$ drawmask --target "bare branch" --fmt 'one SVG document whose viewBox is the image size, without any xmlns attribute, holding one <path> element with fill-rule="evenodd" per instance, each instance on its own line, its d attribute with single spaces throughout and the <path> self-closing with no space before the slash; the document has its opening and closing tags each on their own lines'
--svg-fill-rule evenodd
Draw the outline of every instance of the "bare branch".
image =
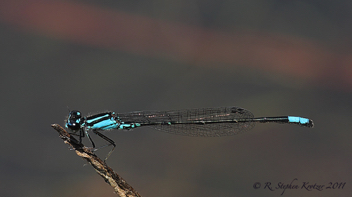
<svg viewBox="0 0 352 197">
<path fill-rule="evenodd" d="M 106 183 L 113 187 L 117 195 L 121 197 L 141 197 L 141 195 L 136 191 L 121 177 L 115 172 L 102 160 L 93 153 L 90 149 L 86 147 L 71 135 L 63 128 L 57 124 L 50 125 L 59 133 L 59 137 L 64 140 L 64 143 L 68 144 L 75 150 L 76 154 L 86 160 L 90 164 L 91 164 L 97 173 L 104 179 Z"/>
</svg>

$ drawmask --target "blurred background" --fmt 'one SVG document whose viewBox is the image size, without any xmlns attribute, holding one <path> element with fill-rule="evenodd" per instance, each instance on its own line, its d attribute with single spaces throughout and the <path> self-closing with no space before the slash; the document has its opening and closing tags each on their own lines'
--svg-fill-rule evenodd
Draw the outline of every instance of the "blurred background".
<svg viewBox="0 0 352 197">
<path fill-rule="evenodd" d="M 282 196 L 349 196 L 352 190 L 351 166 L 352 136 L 351 131 L 352 67 L 352 2 L 347 0 L 329 1 L 308 0 L 304 1 L 260 0 L 170 0 L 166 1 L 112 0 L 0 0 L 0 48 L 1 112 L 2 132 L 1 139 L 0 196 L 46 196 L 75 197 L 116 196 L 113 191 L 94 170 L 65 145 L 56 132 L 50 125 L 56 123 L 63 125 L 69 109 L 76 109 L 87 115 L 105 111 L 126 112 L 138 110 L 161 110 L 229 106 L 239 106 L 249 110 L 257 116 L 297 115 L 314 119 L 315 128 L 310 129 L 292 125 L 270 124 L 257 124 L 253 130 L 237 136 L 214 138 L 197 138 L 172 135 L 146 128 L 141 128 L 130 131 L 111 131 L 104 134 L 115 140 L 117 148 L 107 163 L 143 196 L 178 197 L 191 197 L 280 196 L 283 189 L 272 191 L 263 188 L 267 181 L 276 187 L 279 182 L 288 184 L 297 178 L 293 183 L 301 186 L 303 182 L 327 186 L 331 183 L 346 183 L 343 189 L 328 189 L 308 191 L 304 189 L 286 190 Z M 99 150 L 98 155 L 104 157 L 108 150 Z M 257 181 L 262 185 L 258 190 L 252 187 Z"/>
</svg>

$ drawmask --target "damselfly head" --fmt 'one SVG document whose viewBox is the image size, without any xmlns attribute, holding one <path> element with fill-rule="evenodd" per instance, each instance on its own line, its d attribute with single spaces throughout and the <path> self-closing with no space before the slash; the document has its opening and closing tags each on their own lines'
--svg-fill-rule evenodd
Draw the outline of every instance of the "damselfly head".
<svg viewBox="0 0 352 197">
<path fill-rule="evenodd" d="M 82 119 L 81 112 L 80 112 L 76 110 L 72 110 L 74 111 L 70 111 L 66 124 L 66 127 L 74 131 L 79 130 L 81 127 Z"/>
</svg>

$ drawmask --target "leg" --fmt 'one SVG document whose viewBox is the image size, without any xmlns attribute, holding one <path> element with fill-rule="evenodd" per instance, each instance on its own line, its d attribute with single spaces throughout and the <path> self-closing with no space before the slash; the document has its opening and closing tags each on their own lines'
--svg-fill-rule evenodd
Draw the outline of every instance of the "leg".
<svg viewBox="0 0 352 197">
<path fill-rule="evenodd" d="M 104 160 L 105 162 L 114 150 L 116 146 L 115 142 L 101 133 L 96 130 L 93 130 L 93 132 L 103 139 L 107 141 L 108 143 L 109 141 L 109 144 L 98 148 L 101 148 L 107 146 L 108 146 L 112 145 L 113 147 L 107 155 L 105 159 Z"/>
<path fill-rule="evenodd" d="M 84 131 L 86 135 L 90 141 L 92 145 L 92 148 L 95 148 L 95 145 L 88 132 L 89 131 L 84 130 Z M 81 131 L 81 135 L 82 137 L 81 136 L 80 140 L 81 141 L 81 138 L 83 138 L 84 136 L 84 134 L 82 130 Z"/>
<path fill-rule="evenodd" d="M 80 137 L 79 138 L 79 143 L 82 144 L 82 138 L 84 137 L 84 133 L 83 129 L 80 129 L 79 132 L 79 134 L 75 133 L 78 131 L 75 131 L 71 133 L 68 134 L 72 135 Z M 90 138 L 88 134 L 87 136 Z"/>
<path fill-rule="evenodd" d="M 80 143 L 82 143 L 82 139 L 84 136 L 84 132 L 81 128 L 80 130 L 80 136 L 79 134 L 80 139 Z"/>
</svg>

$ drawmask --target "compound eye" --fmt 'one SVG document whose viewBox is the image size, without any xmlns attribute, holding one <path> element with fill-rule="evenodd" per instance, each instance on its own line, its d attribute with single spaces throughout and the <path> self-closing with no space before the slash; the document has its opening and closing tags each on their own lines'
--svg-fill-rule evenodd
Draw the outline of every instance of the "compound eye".
<svg viewBox="0 0 352 197">
<path fill-rule="evenodd" d="M 72 130 L 79 130 L 80 128 L 80 124 L 79 124 L 72 122 L 68 122 L 67 125 L 67 127 L 71 129 Z"/>
<path fill-rule="evenodd" d="M 72 130 L 79 130 L 80 128 L 82 119 L 81 118 L 81 113 L 78 111 L 74 110 L 69 113 L 69 116 L 67 120 L 66 127 L 70 128 Z"/>
</svg>

